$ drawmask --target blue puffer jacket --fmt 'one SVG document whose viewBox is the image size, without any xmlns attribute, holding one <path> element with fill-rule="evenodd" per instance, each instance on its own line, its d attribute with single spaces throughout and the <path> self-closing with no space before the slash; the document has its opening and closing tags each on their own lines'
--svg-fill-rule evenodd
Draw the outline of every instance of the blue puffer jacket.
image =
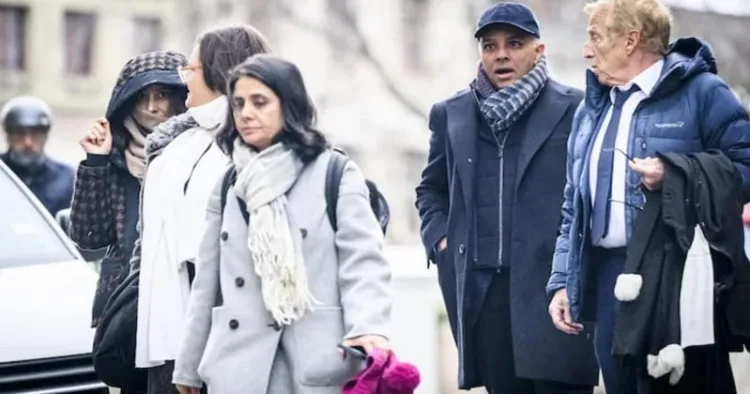
<svg viewBox="0 0 750 394">
<path fill-rule="evenodd" d="M 741 175 L 745 203 L 750 199 L 750 125 L 747 112 L 724 81 L 717 76 L 716 62 L 707 44 L 696 38 L 682 38 L 672 43 L 660 77 L 650 96 L 641 102 L 637 108 L 632 122 L 629 146 L 629 156 L 639 158 L 656 157 L 657 152 L 689 153 L 719 148 L 730 158 Z M 589 226 L 592 207 L 588 178 L 589 161 L 597 124 L 605 112 L 610 88 L 600 84 L 592 72 L 588 70 L 586 96 L 577 110 L 568 143 L 567 175 L 562 212 L 562 223 L 555 250 L 551 275 L 546 289 L 549 296 L 562 287 L 567 289 L 572 316 L 577 321 L 594 320 L 593 304 L 587 295 L 592 288 L 588 283 L 588 263 L 586 250 L 589 243 Z M 634 187 L 626 190 L 626 220 L 629 240 L 638 211 L 635 207 L 643 206 L 642 195 Z M 640 177 L 628 168 L 627 175 L 630 185 L 638 184 Z"/>
</svg>

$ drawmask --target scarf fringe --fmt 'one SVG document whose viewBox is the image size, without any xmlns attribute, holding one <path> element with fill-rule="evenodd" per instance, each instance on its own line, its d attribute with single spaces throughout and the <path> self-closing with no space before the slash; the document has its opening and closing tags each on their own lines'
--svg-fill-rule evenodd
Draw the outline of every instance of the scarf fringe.
<svg viewBox="0 0 750 394">
<path fill-rule="evenodd" d="M 296 180 L 302 168 L 295 155 L 284 147 L 271 147 L 259 153 L 251 150 L 246 146 L 236 143 L 233 160 L 238 168 L 238 180 L 235 186 L 238 196 L 247 203 L 250 214 L 247 244 L 251 254 L 255 272 L 261 280 L 262 299 L 266 308 L 279 325 L 289 325 L 303 317 L 308 310 L 313 310 L 316 301 L 310 290 L 305 263 L 298 243 L 295 239 L 288 218 L 286 193 Z"/>
</svg>

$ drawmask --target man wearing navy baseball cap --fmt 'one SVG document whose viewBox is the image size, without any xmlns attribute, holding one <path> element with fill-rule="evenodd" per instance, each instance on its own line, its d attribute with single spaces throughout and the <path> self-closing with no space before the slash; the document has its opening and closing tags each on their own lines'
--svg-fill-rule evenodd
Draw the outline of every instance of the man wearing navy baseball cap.
<svg viewBox="0 0 750 394">
<path fill-rule="evenodd" d="M 417 190 L 417 206 L 422 222 L 421 236 L 430 262 L 437 266 L 439 282 L 459 354 L 459 387 L 465 389 L 484 386 L 491 394 L 590 394 L 598 381 L 598 370 L 592 344 L 585 334 L 567 335 L 555 329 L 549 320 L 544 287 L 550 272 L 566 175 L 566 146 L 575 110 L 582 98 L 582 92 L 550 79 L 538 21 L 531 10 L 522 4 L 502 2 L 486 10 L 479 19 L 475 31 L 480 57 L 476 75 L 468 88 L 432 107 L 429 122 L 431 134 L 428 162 Z"/>
</svg>

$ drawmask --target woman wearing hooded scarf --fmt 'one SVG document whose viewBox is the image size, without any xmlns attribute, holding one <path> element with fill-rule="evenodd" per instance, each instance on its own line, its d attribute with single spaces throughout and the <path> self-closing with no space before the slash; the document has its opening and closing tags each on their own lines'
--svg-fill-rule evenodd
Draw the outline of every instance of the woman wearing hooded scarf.
<svg viewBox="0 0 750 394">
<path fill-rule="evenodd" d="M 71 238 L 83 249 L 108 249 L 101 264 L 101 270 L 93 307 L 93 326 L 97 326 L 106 303 L 115 289 L 128 273 L 129 261 L 138 235 L 136 230 L 139 214 L 139 199 L 146 163 L 145 144 L 147 137 L 157 125 L 176 115 L 184 112 L 187 90 L 179 75 L 179 69 L 188 63 L 184 55 L 170 51 L 145 53 L 128 61 L 121 71 L 112 92 L 105 117 L 95 120 L 93 126 L 79 142 L 87 156 L 78 168 L 71 212 Z"/>
<path fill-rule="evenodd" d="M 147 167 L 142 190 L 139 238 L 134 247 L 131 270 L 139 274 L 136 336 L 135 345 L 135 367 L 147 370 L 148 393 L 164 394 L 178 392 L 172 384 L 172 371 L 184 325 L 184 317 L 200 241 L 206 224 L 206 207 L 213 188 L 227 170 L 230 160 L 215 143 L 216 134 L 232 124 L 226 94 L 229 71 L 252 55 L 271 51 L 265 37 L 250 25 L 216 28 L 199 36 L 186 66 L 179 69 L 181 77 L 188 87 L 187 112 L 169 119 L 158 127 L 148 138 L 146 144 Z"/>
</svg>

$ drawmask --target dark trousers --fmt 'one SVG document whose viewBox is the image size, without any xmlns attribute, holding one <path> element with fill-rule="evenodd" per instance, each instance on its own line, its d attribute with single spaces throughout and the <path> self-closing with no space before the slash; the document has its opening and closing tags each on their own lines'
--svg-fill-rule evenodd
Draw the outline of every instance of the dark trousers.
<svg viewBox="0 0 750 394">
<path fill-rule="evenodd" d="M 503 273 L 485 272 L 477 272 L 476 274 L 494 275 L 490 286 L 483 302 L 479 317 L 473 329 L 473 336 L 476 359 L 482 381 L 489 394 L 589 394 L 593 393 L 593 387 L 572 385 L 554 382 L 526 380 L 516 377 L 514 365 L 510 313 L 510 307 L 509 274 L 506 269 Z M 557 362 L 565 362 L 563 359 Z"/>
<path fill-rule="evenodd" d="M 147 372 L 148 377 L 147 378 L 147 394 L 177 394 L 178 392 L 176 388 L 172 383 L 172 376 L 174 368 L 174 362 L 168 360 L 164 365 L 150 368 L 148 368 Z"/>
<path fill-rule="evenodd" d="M 147 394 L 177 394 L 179 393 L 172 381 L 172 377 L 174 370 L 174 361 L 167 361 L 164 365 L 150 368 L 148 370 L 148 375 Z M 201 390 L 201 394 L 207 394 L 207 390 L 205 386 Z"/>
<path fill-rule="evenodd" d="M 601 370 L 607 394 L 650 394 L 650 381 L 645 368 L 645 358 L 643 365 L 624 365 L 621 360 L 612 356 L 613 335 L 616 315 L 619 304 L 614 295 L 614 289 L 617 277 L 622 272 L 626 257 L 625 248 L 613 249 L 593 248 L 590 261 L 597 273 L 597 282 L 596 319 L 594 339 L 595 351 Z"/>
</svg>

